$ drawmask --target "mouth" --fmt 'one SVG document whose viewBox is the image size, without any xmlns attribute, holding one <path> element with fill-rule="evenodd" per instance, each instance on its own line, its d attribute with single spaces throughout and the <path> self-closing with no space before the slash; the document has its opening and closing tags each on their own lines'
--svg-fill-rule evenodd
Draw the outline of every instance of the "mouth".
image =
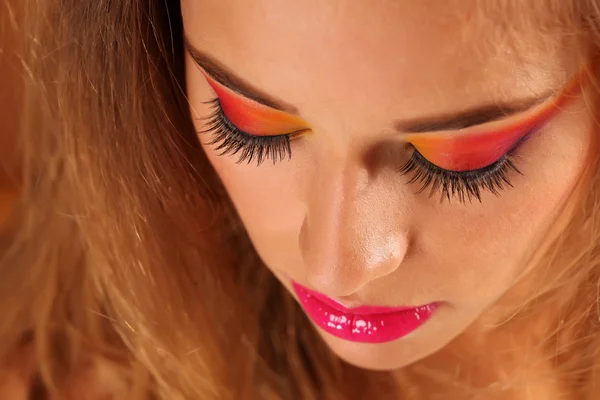
<svg viewBox="0 0 600 400">
<path fill-rule="evenodd" d="M 413 307 L 391 307 L 363 306 L 351 308 L 347 308 L 338 302 L 322 294 L 309 289 L 293 281 L 292 286 L 308 316 L 322 329 L 335 336 L 345 340 L 362 343 L 371 343 L 375 344 L 393 341 L 401 338 L 416 330 L 428 321 L 438 307 L 438 303 L 434 303 Z"/>
</svg>

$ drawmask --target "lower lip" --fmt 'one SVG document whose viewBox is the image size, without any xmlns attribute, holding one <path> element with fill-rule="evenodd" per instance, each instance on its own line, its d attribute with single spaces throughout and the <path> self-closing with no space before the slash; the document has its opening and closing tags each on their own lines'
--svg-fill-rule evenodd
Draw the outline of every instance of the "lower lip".
<svg viewBox="0 0 600 400">
<path fill-rule="evenodd" d="M 335 301 L 319 293 L 315 292 L 292 281 L 292 286 L 298 297 L 301 304 L 311 319 L 321 328 L 331 334 L 345 340 L 363 343 L 384 343 L 399 339 L 414 331 L 425 323 L 432 315 L 437 308 L 436 303 L 410 308 L 398 308 L 363 306 L 350 309 L 344 307 Z"/>
</svg>

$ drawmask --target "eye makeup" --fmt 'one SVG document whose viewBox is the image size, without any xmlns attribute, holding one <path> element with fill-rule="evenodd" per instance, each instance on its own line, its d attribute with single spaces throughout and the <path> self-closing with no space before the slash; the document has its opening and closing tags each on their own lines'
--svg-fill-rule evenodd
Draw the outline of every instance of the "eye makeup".
<svg viewBox="0 0 600 400">
<path fill-rule="evenodd" d="M 405 135 L 404 140 L 412 144 L 422 157 L 436 166 L 449 171 L 471 171 L 481 169 L 494 163 L 515 148 L 559 112 L 569 101 L 573 99 L 581 87 L 579 73 L 556 98 L 539 108 L 525 119 L 520 118 L 496 124 L 504 126 L 496 128 L 487 128 L 479 132 L 469 129 L 459 132 L 422 133 Z"/>
<path fill-rule="evenodd" d="M 429 187 L 429 197 L 438 192 L 442 195 L 440 200 L 456 198 L 460 203 L 470 202 L 474 198 L 482 202 L 482 192 L 487 191 L 497 195 L 511 185 L 510 180 L 512 173 L 521 173 L 512 159 L 522 143 L 529 138 L 576 97 L 583 86 L 585 76 L 583 68 L 554 99 L 541 104 L 524 116 L 508 117 L 494 122 L 474 125 L 468 128 L 403 134 L 401 139 L 413 147 L 412 155 L 406 163 L 398 168 L 399 174 L 409 176 L 408 183 L 420 185 L 419 194 Z M 211 132 L 212 138 L 207 144 L 212 146 L 217 155 L 237 156 L 237 163 L 255 163 L 259 165 L 270 158 L 274 164 L 292 156 L 291 139 L 311 129 L 310 125 L 303 119 L 293 114 L 242 95 L 214 78 L 200 66 L 200 71 L 217 95 L 210 103 L 214 112 L 207 118 L 207 129 L 203 132 Z"/>
<path fill-rule="evenodd" d="M 271 136 L 301 132 L 310 129 L 308 123 L 302 119 L 294 115 L 262 105 L 250 99 L 244 97 L 218 82 L 210 76 L 201 70 L 207 81 L 214 91 L 216 92 L 221 110 L 231 123 L 241 131 L 254 136 Z"/>
</svg>

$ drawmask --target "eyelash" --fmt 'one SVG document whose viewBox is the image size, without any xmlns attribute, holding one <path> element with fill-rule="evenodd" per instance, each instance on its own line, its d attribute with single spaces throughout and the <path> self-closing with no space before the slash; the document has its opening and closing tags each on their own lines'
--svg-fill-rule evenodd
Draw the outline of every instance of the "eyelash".
<svg viewBox="0 0 600 400">
<path fill-rule="evenodd" d="M 452 171 L 441 168 L 433 164 L 423 157 L 414 146 L 411 158 L 397 171 L 403 175 L 413 174 L 407 183 L 411 184 L 416 183 L 421 186 L 416 193 L 421 193 L 430 187 L 429 198 L 440 190 L 441 194 L 440 201 L 457 198 L 460 203 L 471 202 L 474 197 L 481 203 L 482 192 L 488 191 L 499 197 L 501 191 L 513 186 L 508 178 L 511 172 L 522 174 L 513 162 L 516 151 L 524 141 L 528 139 L 531 134 L 527 134 L 505 155 L 490 165 L 476 170 L 466 171 Z M 258 136 L 249 134 L 237 128 L 227 117 L 223 112 L 218 97 L 208 102 L 214 110 L 206 119 L 208 126 L 202 133 L 211 132 L 214 136 L 207 144 L 214 147 L 219 156 L 225 155 L 234 156 L 239 153 L 237 163 L 252 163 L 255 159 L 258 166 L 270 158 L 275 163 L 291 157 L 290 134 L 284 134 L 272 136 Z"/>
<path fill-rule="evenodd" d="M 211 132 L 214 136 L 208 143 L 208 145 L 214 146 L 219 156 L 226 155 L 234 156 L 239 153 L 237 164 L 245 162 L 249 164 L 256 160 L 258 166 L 270 158 L 274 164 L 278 161 L 282 161 L 286 158 L 291 159 L 290 134 L 284 134 L 273 136 L 258 136 L 249 134 L 237 128 L 227 117 L 223 111 L 218 98 L 216 98 L 208 102 L 213 108 L 212 114 L 207 117 L 208 128 L 200 133 Z"/>
<path fill-rule="evenodd" d="M 445 199 L 449 201 L 453 198 L 457 198 L 460 203 L 471 202 L 473 198 L 481 202 L 481 192 L 488 191 L 499 197 L 501 191 L 513 186 L 508 178 L 511 172 L 522 174 L 513 161 L 516 149 L 522 144 L 525 138 L 523 138 L 513 149 L 492 164 L 476 170 L 464 171 L 452 171 L 440 168 L 428 161 L 414 148 L 411 158 L 398 170 L 403 175 L 413 174 L 407 183 L 411 184 L 415 183 L 422 185 L 416 193 L 422 193 L 429 187 L 429 195 L 430 199 L 437 191 L 441 192 L 440 201 Z"/>
</svg>

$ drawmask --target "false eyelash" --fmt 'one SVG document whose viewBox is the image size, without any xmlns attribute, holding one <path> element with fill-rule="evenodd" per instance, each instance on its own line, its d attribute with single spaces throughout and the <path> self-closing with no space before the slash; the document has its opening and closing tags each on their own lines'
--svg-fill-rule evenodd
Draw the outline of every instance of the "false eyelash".
<svg viewBox="0 0 600 400">
<path fill-rule="evenodd" d="M 286 158 L 291 159 L 291 150 L 289 134 L 285 134 L 272 136 L 258 136 L 249 134 L 237 128 L 227 117 L 223 111 L 218 98 L 216 98 L 208 102 L 213 108 L 212 114 L 206 117 L 208 128 L 199 133 L 211 132 L 214 136 L 207 144 L 215 147 L 215 151 L 217 151 L 219 156 L 226 155 L 235 155 L 239 153 L 237 164 L 245 162 L 249 164 L 256 160 L 258 166 L 270 158 L 274 164 L 278 161 L 282 161 Z"/>
<path fill-rule="evenodd" d="M 413 174 L 408 184 L 417 183 L 421 185 L 417 193 L 421 193 L 430 187 L 429 197 L 433 196 L 437 191 L 441 192 L 440 203 L 445 199 L 458 198 L 460 203 L 471 202 L 474 197 L 481 203 L 481 195 L 483 191 L 488 191 L 497 196 L 508 187 L 513 187 L 508 177 L 511 171 L 522 174 L 511 159 L 512 151 L 490 165 L 473 171 L 449 171 L 434 165 L 422 156 L 415 148 L 411 157 L 398 171 L 404 175 Z"/>
<path fill-rule="evenodd" d="M 452 171 L 441 168 L 431 163 L 414 148 L 410 159 L 398 171 L 403 175 L 413 174 L 408 183 L 417 183 L 421 185 L 417 193 L 421 193 L 430 188 L 429 198 L 433 196 L 437 191 L 441 192 L 440 202 L 445 198 L 449 201 L 455 197 L 462 203 L 471 202 L 474 197 L 481 203 L 481 195 L 483 191 L 488 191 L 497 196 L 508 187 L 513 187 L 508 177 L 511 171 L 523 175 L 512 161 L 514 150 L 528 138 L 529 133 L 508 153 L 492 164 L 480 169 L 469 171 Z M 208 128 L 199 133 L 206 133 L 211 132 L 214 136 L 207 144 L 215 147 L 219 156 L 240 154 L 236 163 L 252 163 L 255 159 L 258 166 L 270 158 L 275 163 L 291 157 L 290 135 L 286 134 L 271 136 L 258 136 L 249 134 L 237 128 L 227 117 L 223 112 L 218 97 L 208 102 L 214 109 L 211 115 L 206 117 Z"/>
</svg>

